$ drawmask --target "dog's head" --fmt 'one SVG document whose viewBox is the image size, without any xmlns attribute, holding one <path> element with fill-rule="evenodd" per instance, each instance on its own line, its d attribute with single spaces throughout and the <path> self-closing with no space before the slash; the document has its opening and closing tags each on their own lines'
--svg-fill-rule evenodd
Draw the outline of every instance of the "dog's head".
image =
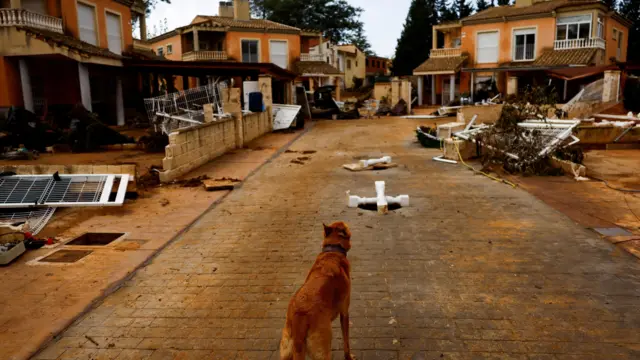
<svg viewBox="0 0 640 360">
<path fill-rule="evenodd" d="M 329 245 L 338 245 L 347 251 L 351 249 L 351 233 L 347 224 L 343 222 L 335 222 L 334 224 L 328 225 L 323 224 L 324 228 L 324 234 L 323 247 Z"/>
</svg>

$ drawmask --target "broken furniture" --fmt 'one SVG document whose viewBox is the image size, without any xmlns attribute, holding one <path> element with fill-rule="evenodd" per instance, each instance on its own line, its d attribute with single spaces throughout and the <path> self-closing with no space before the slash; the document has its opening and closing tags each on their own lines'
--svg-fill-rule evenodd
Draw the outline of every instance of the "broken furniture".
<svg viewBox="0 0 640 360">
<path fill-rule="evenodd" d="M 314 93 L 314 99 L 311 111 L 314 118 L 320 118 L 331 119 L 334 115 L 338 119 L 358 119 L 360 115 L 357 109 L 346 111 L 344 111 L 334 99 L 332 94 L 335 90 L 336 86 L 323 86 L 316 89 Z"/>
<path fill-rule="evenodd" d="M 273 130 L 282 130 L 290 128 L 303 106 L 299 105 L 273 104 L 272 106 Z"/>
<path fill-rule="evenodd" d="M 385 195 L 385 187 L 386 185 L 384 181 L 375 181 L 376 197 L 374 198 L 365 198 L 357 196 L 351 196 L 349 191 L 347 192 L 348 200 L 348 207 L 352 208 L 356 208 L 363 205 L 376 204 L 377 208 L 379 214 L 387 214 L 389 209 L 389 204 L 398 205 L 405 207 L 409 206 L 410 200 L 408 195 L 402 195 L 394 197 Z"/>
</svg>

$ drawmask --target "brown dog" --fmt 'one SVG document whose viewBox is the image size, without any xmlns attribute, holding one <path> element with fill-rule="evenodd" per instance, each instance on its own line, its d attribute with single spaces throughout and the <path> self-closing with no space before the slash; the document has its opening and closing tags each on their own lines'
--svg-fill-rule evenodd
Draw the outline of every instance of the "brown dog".
<svg viewBox="0 0 640 360">
<path fill-rule="evenodd" d="M 337 222 L 329 226 L 324 225 L 324 240 L 322 244 L 322 252 L 317 258 L 307 277 L 303 286 L 298 290 L 290 301 L 287 313 L 286 322 L 280 345 L 280 355 L 282 360 L 305 360 L 305 355 L 309 355 L 314 360 L 331 360 L 332 322 L 339 314 L 344 342 L 344 352 L 346 360 L 356 359 L 350 354 L 349 337 L 349 310 L 351 289 L 350 268 L 347 253 L 351 247 L 351 233 L 347 225 L 342 222 Z"/>
</svg>

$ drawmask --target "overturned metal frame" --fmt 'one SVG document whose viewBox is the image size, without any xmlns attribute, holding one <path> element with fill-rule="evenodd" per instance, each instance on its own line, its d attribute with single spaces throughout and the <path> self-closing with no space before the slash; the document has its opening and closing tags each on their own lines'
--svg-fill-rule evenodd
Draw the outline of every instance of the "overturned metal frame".
<svg viewBox="0 0 640 360">
<path fill-rule="evenodd" d="M 93 174 L 87 175 L 76 174 L 72 175 L 60 175 L 56 178 L 51 175 L 17 175 L 0 177 L 0 209 L 13 209 L 39 207 L 49 207 L 53 208 L 64 207 L 89 207 L 112 206 L 122 206 L 124 201 L 130 177 L 128 174 L 112 175 L 99 175 Z M 111 201 L 111 195 L 116 179 L 120 180 L 115 198 Z"/>
<path fill-rule="evenodd" d="M 57 208 L 47 207 L 48 208 L 26 209 L 18 209 L 14 211 L 10 211 L 0 212 L 0 224 L 12 226 L 21 223 L 27 223 L 28 225 L 27 230 L 36 236 L 45 227 L 55 212 Z"/>
</svg>

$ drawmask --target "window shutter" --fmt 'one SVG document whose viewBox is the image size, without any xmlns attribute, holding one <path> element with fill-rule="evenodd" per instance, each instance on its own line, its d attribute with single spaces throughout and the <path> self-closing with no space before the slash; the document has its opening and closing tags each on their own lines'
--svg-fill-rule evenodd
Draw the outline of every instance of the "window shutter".
<svg viewBox="0 0 640 360">
<path fill-rule="evenodd" d="M 120 16 L 118 15 L 107 12 L 106 15 L 107 28 L 108 42 L 108 47 L 111 52 L 118 54 L 122 54 L 122 42 L 121 23 Z"/>
<path fill-rule="evenodd" d="M 284 69 L 288 69 L 288 46 L 286 41 L 270 41 L 270 52 L 271 62 L 276 65 Z"/>
<path fill-rule="evenodd" d="M 96 46 L 98 45 L 96 27 L 95 8 L 92 6 L 77 2 L 78 19 L 80 40 Z"/>
<path fill-rule="evenodd" d="M 488 32 L 486 33 L 479 33 L 477 36 L 477 50 L 476 63 L 498 63 L 498 32 Z"/>
</svg>

